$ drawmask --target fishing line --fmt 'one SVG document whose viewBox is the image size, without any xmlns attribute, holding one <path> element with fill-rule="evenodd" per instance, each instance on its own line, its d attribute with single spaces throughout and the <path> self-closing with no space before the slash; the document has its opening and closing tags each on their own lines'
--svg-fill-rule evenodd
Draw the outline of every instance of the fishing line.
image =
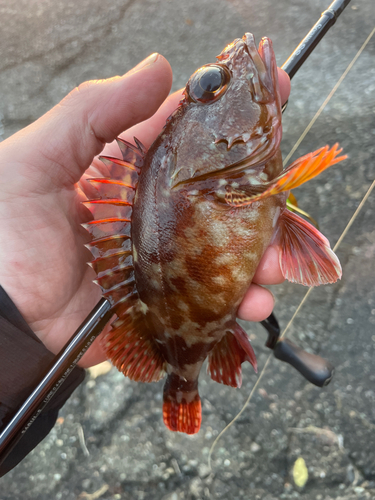
<svg viewBox="0 0 375 500">
<path fill-rule="evenodd" d="M 346 235 L 351 226 L 357 217 L 360 211 L 370 195 L 375 186 L 375 178 L 374 180 L 369 188 L 366 193 L 361 202 L 342 233 L 339 239 L 333 248 L 334 252 L 339 246 Z"/>
<path fill-rule="evenodd" d="M 357 53 L 352 60 L 329 94 L 316 113 L 308 125 L 283 162 L 284 167 L 301 143 L 316 121 L 343 81 L 367 45 L 371 39 L 375 32 L 375 26 L 374 28 Z"/>
<path fill-rule="evenodd" d="M 365 41 L 329 94 L 296 143 L 283 162 L 283 167 L 293 154 L 314 124 L 317 119 L 351 69 L 375 33 L 375 26 Z M 208 457 L 208 466 L 212 471 L 211 464 L 211 458 L 214 450 L 219 440 L 242 414 L 249 404 L 267 369 L 273 354 L 270 353 L 249 395 L 242 408 L 232 420 L 219 434 L 214 441 L 210 449 Z M 335 245 L 333 251 L 337 250 L 350 228 L 360 212 L 375 186 L 375 179 L 367 191 L 356 210 L 347 224 Z M 280 336 L 280 339 L 284 337 L 294 321 L 297 315 L 305 303 L 313 288 L 311 286 L 307 291 L 290 320 Z"/>
</svg>

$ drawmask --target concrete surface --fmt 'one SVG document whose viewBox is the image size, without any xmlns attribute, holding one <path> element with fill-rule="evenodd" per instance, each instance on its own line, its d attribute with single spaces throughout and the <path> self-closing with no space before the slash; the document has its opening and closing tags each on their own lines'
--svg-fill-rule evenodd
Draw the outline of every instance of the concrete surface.
<svg viewBox="0 0 375 500">
<path fill-rule="evenodd" d="M 148 385 L 132 383 L 114 370 L 95 378 L 89 376 L 66 405 L 54 430 L 17 468 L 0 480 L 0 500 L 100 499 L 163 500 L 224 499 L 252 499 L 351 500 L 375 498 L 375 326 L 375 193 L 371 195 L 338 251 L 343 267 L 343 279 L 338 284 L 313 291 L 288 334 L 306 349 L 322 354 L 336 365 L 335 379 L 325 390 L 312 387 L 291 368 L 273 359 L 248 409 L 219 442 L 213 456 L 213 471 L 207 468 L 208 451 L 215 437 L 241 408 L 257 378 L 249 367 L 245 367 L 241 391 L 218 385 L 203 375 L 200 386 L 203 403 L 203 423 L 201 432 L 193 437 L 170 433 L 162 423 L 161 404 L 162 384 Z M 279 63 L 283 62 L 329 4 L 329 0 L 304 1 L 242 0 L 106 0 L 55 1 L 49 0 L 0 0 L 1 30 L 0 55 L 0 136 L 4 139 L 40 116 L 76 85 L 87 79 L 104 78 L 125 72 L 150 53 L 158 50 L 170 60 L 175 73 L 174 90 L 183 86 L 195 68 L 212 61 L 225 44 L 251 30 L 258 40 L 265 35 L 272 37 Z M 334 245 L 375 176 L 375 36 L 298 150 L 300 156 L 324 144 L 339 141 L 351 158 L 296 191 L 300 204 L 319 221 L 321 229 Z M 289 108 L 284 116 L 283 152 L 288 152 L 375 25 L 375 5 L 374 0 L 354 0 L 294 80 Z M 306 290 L 299 286 L 285 284 L 272 288 L 277 298 L 275 311 L 282 325 L 286 325 Z M 263 345 L 266 337 L 260 325 L 249 325 L 261 370 L 269 353 Z M 297 457 L 304 457 L 310 477 L 302 490 L 293 483 L 292 468 Z"/>
</svg>

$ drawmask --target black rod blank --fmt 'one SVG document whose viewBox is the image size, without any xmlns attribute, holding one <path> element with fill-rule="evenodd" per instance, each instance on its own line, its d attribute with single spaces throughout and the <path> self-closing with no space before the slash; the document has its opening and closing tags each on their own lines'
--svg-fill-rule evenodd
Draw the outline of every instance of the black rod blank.
<svg viewBox="0 0 375 500">
<path fill-rule="evenodd" d="M 11 420 L 0 433 L 0 464 L 3 462 L 17 443 L 39 415 L 72 371 L 86 351 L 103 329 L 112 314 L 110 311 L 110 304 L 107 299 L 102 298 L 96 306 L 79 327 L 70 339 L 56 356 L 53 364 L 37 386 L 18 410 Z"/>
<path fill-rule="evenodd" d="M 329 29 L 333 26 L 340 15 L 350 2 L 352 0 L 334 0 L 328 8 L 322 13 L 320 18 L 282 66 L 281 68 L 292 78 L 324 36 Z"/>
</svg>

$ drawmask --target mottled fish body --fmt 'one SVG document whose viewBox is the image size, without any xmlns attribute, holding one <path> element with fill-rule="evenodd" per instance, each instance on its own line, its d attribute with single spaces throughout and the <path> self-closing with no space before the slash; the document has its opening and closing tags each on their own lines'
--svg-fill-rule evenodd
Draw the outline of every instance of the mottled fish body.
<svg viewBox="0 0 375 500">
<path fill-rule="evenodd" d="M 225 48 L 214 64 L 206 65 L 195 72 L 188 82 L 183 99 L 148 152 L 137 140 L 136 147 L 122 140 L 118 141 L 123 157 L 122 161 L 104 156 L 110 178 L 90 181 L 98 190 L 98 197 L 86 203 L 95 218 L 85 226 L 94 238 L 89 246 L 94 258 L 92 265 L 98 276 L 97 282 L 118 317 L 102 342 L 110 360 L 126 375 L 135 380 L 149 382 L 158 380 L 166 374 L 163 410 L 164 421 L 169 429 L 190 434 L 198 432 L 201 421 L 201 406 L 198 391 L 198 376 L 204 360 L 208 357 L 208 372 L 215 381 L 235 387 L 241 386 L 241 365 L 246 359 L 256 368 L 256 358 L 247 335 L 236 321 L 237 310 L 251 282 L 261 257 L 272 240 L 280 246 L 280 263 L 284 276 L 289 280 L 311 286 L 335 282 L 341 275 L 341 268 L 326 239 L 312 226 L 286 208 L 287 191 L 305 182 L 341 159 L 337 145 L 330 149 L 326 147 L 300 159 L 283 171 L 280 149 L 281 131 L 281 110 L 275 59 L 270 39 L 264 38 L 257 49 L 252 34 L 247 34 Z"/>
</svg>

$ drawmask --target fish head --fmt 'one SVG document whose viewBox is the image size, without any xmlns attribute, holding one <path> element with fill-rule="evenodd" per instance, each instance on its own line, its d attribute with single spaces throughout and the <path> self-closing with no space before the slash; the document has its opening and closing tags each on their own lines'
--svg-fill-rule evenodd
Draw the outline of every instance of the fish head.
<svg viewBox="0 0 375 500">
<path fill-rule="evenodd" d="M 248 167 L 264 162 L 275 154 L 279 146 L 282 132 L 281 125 L 281 106 L 278 85 L 277 66 L 271 40 L 263 37 L 257 49 L 253 35 L 247 32 L 242 39 L 236 39 L 219 54 L 215 63 L 202 66 L 190 78 L 186 86 L 179 116 L 185 135 L 190 135 L 188 153 L 190 157 L 189 167 L 181 169 L 181 164 L 175 172 L 177 183 L 225 168 L 239 161 Z M 180 153 L 182 153 L 181 134 L 178 134 Z M 220 158 L 214 153 L 220 150 Z M 205 156 L 211 160 L 204 161 Z"/>
</svg>

